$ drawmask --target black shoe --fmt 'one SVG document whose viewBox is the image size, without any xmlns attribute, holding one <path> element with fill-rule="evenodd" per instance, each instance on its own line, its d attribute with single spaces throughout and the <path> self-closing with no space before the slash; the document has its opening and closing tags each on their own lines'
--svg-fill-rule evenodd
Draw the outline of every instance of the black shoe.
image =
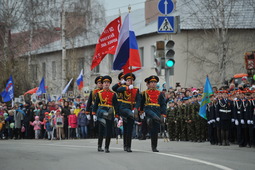
<svg viewBox="0 0 255 170">
<path fill-rule="evenodd" d="M 104 150 L 100 147 L 98 147 L 98 152 L 103 152 Z"/>
<path fill-rule="evenodd" d="M 132 152 L 131 148 L 129 147 L 128 146 L 126 151 L 128 152 Z"/>
<path fill-rule="evenodd" d="M 127 151 L 127 147 L 125 145 L 124 147 L 124 151 Z"/>
<path fill-rule="evenodd" d="M 159 152 L 156 148 L 152 148 L 152 151 L 155 152 Z"/>
<path fill-rule="evenodd" d="M 105 148 L 105 153 L 109 153 L 110 152 L 108 148 Z"/>
</svg>

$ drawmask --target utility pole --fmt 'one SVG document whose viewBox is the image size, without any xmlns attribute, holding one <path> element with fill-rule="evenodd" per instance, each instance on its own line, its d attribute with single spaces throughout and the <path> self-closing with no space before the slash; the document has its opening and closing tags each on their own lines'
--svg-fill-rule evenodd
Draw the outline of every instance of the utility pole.
<svg viewBox="0 0 255 170">
<path fill-rule="evenodd" d="M 65 5 L 65 0 L 62 0 L 62 7 L 61 24 L 62 30 L 61 34 L 62 48 L 62 58 L 61 65 L 62 70 L 61 74 L 62 73 L 61 86 L 62 88 L 60 89 L 64 89 L 66 82 L 66 65 L 67 67 L 66 62 L 66 31 L 65 24 L 66 20 Z"/>
</svg>

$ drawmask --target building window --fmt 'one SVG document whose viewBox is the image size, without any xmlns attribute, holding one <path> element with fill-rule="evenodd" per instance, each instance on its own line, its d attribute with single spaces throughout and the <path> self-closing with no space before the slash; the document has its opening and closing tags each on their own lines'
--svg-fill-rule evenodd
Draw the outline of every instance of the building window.
<svg viewBox="0 0 255 170">
<path fill-rule="evenodd" d="M 151 67 L 155 67 L 154 57 L 156 50 L 156 49 L 155 45 L 152 45 L 151 48 L 151 58 L 150 56 L 151 62 Z"/>
<path fill-rule="evenodd" d="M 56 61 L 53 61 L 52 64 L 52 80 L 56 80 Z"/>
<path fill-rule="evenodd" d="M 85 62 L 85 58 L 79 58 L 78 61 L 78 72 L 79 74 L 81 70 L 84 69 Z"/>
<path fill-rule="evenodd" d="M 143 68 L 144 64 L 144 47 L 140 47 L 139 50 L 141 63 Z"/>
<path fill-rule="evenodd" d="M 45 79 L 46 77 L 46 63 L 43 63 L 42 66 L 42 74 Z"/>
<path fill-rule="evenodd" d="M 108 59 L 109 57 L 109 70 L 113 70 L 113 61 L 114 55 L 110 54 L 107 55 L 109 55 Z"/>
<path fill-rule="evenodd" d="M 33 81 L 37 81 L 37 75 L 38 69 L 37 71 L 38 67 L 37 64 L 33 64 L 32 66 L 31 64 L 32 77 Z"/>
</svg>

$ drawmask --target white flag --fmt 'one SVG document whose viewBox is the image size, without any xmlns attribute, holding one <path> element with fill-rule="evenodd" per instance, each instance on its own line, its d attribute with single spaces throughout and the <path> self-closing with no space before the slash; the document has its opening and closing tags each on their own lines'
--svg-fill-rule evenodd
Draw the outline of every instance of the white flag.
<svg viewBox="0 0 255 170">
<path fill-rule="evenodd" d="M 62 93 L 63 94 L 65 94 L 67 91 L 73 79 L 74 78 L 72 78 L 63 90 Z"/>
</svg>

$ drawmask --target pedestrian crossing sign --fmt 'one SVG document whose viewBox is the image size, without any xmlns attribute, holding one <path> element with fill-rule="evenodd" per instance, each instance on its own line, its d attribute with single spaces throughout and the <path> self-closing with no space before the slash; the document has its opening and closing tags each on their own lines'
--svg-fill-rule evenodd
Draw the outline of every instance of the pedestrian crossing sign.
<svg viewBox="0 0 255 170">
<path fill-rule="evenodd" d="M 158 19 L 158 33 L 174 33 L 176 32 L 175 29 L 174 16 L 159 16 Z"/>
</svg>

